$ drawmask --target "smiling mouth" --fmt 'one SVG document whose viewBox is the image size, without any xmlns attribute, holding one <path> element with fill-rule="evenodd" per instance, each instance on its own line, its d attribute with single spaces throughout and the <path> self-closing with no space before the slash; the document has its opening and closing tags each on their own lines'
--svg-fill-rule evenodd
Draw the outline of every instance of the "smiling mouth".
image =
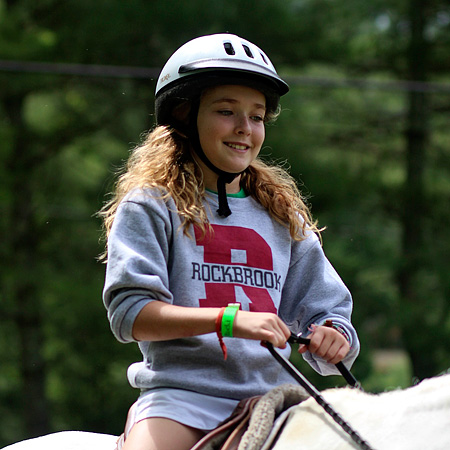
<svg viewBox="0 0 450 450">
<path fill-rule="evenodd" d="M 238 144 L 230 143 L 226 142 L 225 144 L 229 147 L 230 147 L 237 150 L 246 150 L 250 147 L 247 145 Z"/>
</svg>

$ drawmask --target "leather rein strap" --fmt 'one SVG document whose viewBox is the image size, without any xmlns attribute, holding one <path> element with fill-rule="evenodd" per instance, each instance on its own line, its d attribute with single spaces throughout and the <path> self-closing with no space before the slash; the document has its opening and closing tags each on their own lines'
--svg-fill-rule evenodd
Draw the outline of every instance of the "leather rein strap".
<svg viewBox="0 0 450 450">
<path fill-rule="evenodd" d="M 271 343 L 267 342 L 261 342 L 267 348 L 274 357 L 289 373 L 316 401 L 332 418 L 350 437 L 358 446 L 361 450 L 374 450 L 340 415 L 324 398 L 321 394 L 291 362 L 277 351 L 276 351 Z M 337 368 L 342 372 L 343 367 L 345 370 L 342 376 L 351 380 L 351 385 L 355 387 L 359 385 L 345 366 L 341 362 L 341 366 Z M 300 342 L 308 345 L 310 339 L 298 337 L 293 335 L 291 341 Z"/>
</svg>

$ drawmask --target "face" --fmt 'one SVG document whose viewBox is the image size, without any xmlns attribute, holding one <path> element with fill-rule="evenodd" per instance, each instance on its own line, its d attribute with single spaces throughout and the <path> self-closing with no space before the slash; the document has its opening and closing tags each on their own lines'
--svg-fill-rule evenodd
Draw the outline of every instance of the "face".
<svg viewBox="0 0 450 450">
<path fill-rule="evenodd" d="M 217 167 L 224 171 L 234 173 L 244 171 L 258 155 L 264 141 L 265 133 L 264 119 L 266 111 L 265 106 L 266 102 L 265 97 L 262 93 L 249 87 L 237 85 L 225 85 L 208 89 L 201 95 L 197 123 L 200 142 L 203 150 L 208 159 Z M 208 168 L 202 165 L 203 170 L 212 173 Z"/>
</svg>

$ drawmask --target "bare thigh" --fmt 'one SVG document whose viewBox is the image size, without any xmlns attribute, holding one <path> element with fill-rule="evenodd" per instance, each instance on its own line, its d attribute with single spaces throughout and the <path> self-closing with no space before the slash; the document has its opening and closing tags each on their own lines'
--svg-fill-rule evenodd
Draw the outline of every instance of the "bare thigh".
<svg viewBox="0 0 450 450">
<path fill-rule="evenodd" d="M 132 428 L 124 443 L 122 450 L 189 450 L 203 437 L 205 433 L 199 430 L 184 425 L 178 422 L 164 418 L 149 418 L 136 423 Z"/>
</svg>

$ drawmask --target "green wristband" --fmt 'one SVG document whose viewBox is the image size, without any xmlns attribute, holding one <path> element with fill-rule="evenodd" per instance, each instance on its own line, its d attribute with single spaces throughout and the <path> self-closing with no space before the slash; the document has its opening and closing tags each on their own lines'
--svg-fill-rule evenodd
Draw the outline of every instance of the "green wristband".
<svg viewBox="0 0 450 450">
<path fill-rule="evenodd" d="M 240 303 L 230 303 L 226 308 L 223 314 L 221 326 L 222 337 L 233 337 L 233 324 L 236 314 L 240 307 Z"/>
</svg>

